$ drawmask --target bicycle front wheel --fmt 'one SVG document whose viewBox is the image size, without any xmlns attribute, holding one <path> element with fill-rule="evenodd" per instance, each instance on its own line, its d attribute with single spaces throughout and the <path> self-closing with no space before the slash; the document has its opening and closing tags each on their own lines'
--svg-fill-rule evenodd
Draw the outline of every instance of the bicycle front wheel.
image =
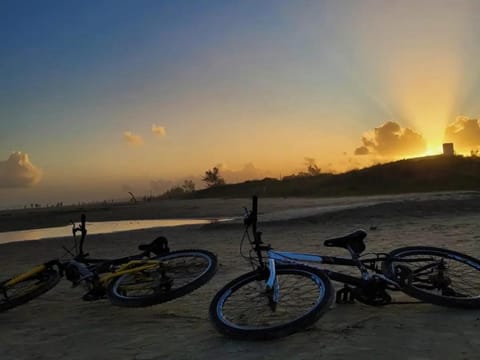
<svg viewBox="0 0 480 360">
<path fill-rule="evenodd" d="M 401 290 L 411 296 L 423 301 L 438 305 L 455 307 L 474 308 L 480 307 L 480 260 L 458 252 L 446 249 L 432 247 L 415 246 L 396 249 L 390 253 L 382 265 L 384 275 L 400 284 Z"/>
<path fill-rule="evenodd" d="M 23 304 L 47 292 L 57 284 L 61 278 L 60 274 L 54 269 L 50 268 L 46 268 L 40 271 L 35 272 L 30 275 L 19 275 L 1 283 L 4 285 L 0 285 L 0 312 L 2 312 Z M 19 282 L 15 281 L 16 278 L 22 278 Z M 8 284 L 12 282 L 12 286 Z"/>
<path fill-rule="evenodd" d="M 333 297 L 333 288 L 327 275 L 323 272 L 311 267 L 297 264 L 293 265 L 276 265 L 276 290 L 278 294 L 278 301 L 272 301 L 272 291 L 267 291 L 265 285 L 268 275 L 268 271 L 253 271 L 245 274 L 230 282 L 218 292 L 212 301 L 209 310 L 210 318 L 217 330 L 226 336 L 243 339 L 262 340 L 283 337 L 310 326 L 329 308 Z"/>
<path fill-rule="evenodd" d="M 110 300 L 114 305 L 129 307 L 142 307 L 162 303 L 185 295 L 193 291 L 206 283 L 212 278 L 216 271 L 217 267 L 217 257 L 212 253 L 205 250 L 180 250 L 149 259 L 158 261 L 158 266 L 146 270 L 134 271 L 116 278 L 110 282 L 107 288 L 107 293 Z"/>
</svg>

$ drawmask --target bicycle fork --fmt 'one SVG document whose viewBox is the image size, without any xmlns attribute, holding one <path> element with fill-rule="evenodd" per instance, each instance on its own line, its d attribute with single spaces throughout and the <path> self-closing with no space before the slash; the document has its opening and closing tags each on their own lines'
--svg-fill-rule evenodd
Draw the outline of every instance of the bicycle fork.
<svg viewBox="0 0 480 360">
<path fill-rule="evenodd" d="M 279 284 L 277 280 L 276 271 L 276 264 L 274 259 L 269 259 L 267 268 L 269 272 L 269 275 L 265 285 L 265 291 L 268 297 L 270 307 L 272 311 L 275 311 L 279 300 L 279 296 L 280 288 Z"/>
</svg>

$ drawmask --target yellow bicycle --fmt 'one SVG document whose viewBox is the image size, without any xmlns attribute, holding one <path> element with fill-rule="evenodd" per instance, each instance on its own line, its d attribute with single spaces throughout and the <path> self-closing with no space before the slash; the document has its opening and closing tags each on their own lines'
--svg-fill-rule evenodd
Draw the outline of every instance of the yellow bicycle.
<svg viewBox="0 0 480 360">
<path fill-rule="evenodd" d="M 0 282 L 0 312 L 7 310 L 25 303 L 39 296 L 53 288 L 64 275 L 74 286 L 83 285 L 87 291 L 82 298 L 87 301 L 101 299 L 108 297 L 112 304 L 120 306 L 135 307 L 148 306 L 165 302 L 190 293 L 210 280 L 216 272 L 217 264 L 217 257 L 207 250 L 195 249 L 169 251 L 167 238 L 161 237 L 155 239 L 152 243 L 139 246 L 140 254 L 116 259 L 90 259 L 89 254 L 83 253 L 83 245 L 87 232 L 84 214 L 79 225 L 73 224 L 74 253 L 66 249 L 73 257 L 68 261 L 52 260 L 37 266 L 27 271 Z M 81 239 L 77 243 L 76 232 L 81 232 Z"/>
</svg>

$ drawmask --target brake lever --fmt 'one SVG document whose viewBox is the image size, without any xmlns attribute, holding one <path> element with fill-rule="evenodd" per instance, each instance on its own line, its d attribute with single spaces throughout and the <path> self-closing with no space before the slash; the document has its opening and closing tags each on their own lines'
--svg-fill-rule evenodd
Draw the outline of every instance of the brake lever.
<svg viewBox="0 0 480 360">
<path fill-rule="evenodd" d="M 244 211 L 244 224 L 248 226 L 251 225 L 251 218 L 252 212 L 250 211 L 245 207 L 243 207 Z"/>
<path fill-rule="evenodd" d="M 78 231 L 81 231 L 81 229 L 79 225 L 77 228 L 76 223 L 72 220 L 70 220 L 70 224 L 72 225 L 72 232 L 74 236 Z"/>
</svg>

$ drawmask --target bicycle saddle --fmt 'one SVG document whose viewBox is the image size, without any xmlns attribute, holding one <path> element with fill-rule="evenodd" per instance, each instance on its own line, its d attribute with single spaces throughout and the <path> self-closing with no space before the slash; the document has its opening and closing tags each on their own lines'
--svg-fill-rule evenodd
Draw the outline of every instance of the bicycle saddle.
<svg viewBox="0 0 480 360">
<path fill-rule="evenodd" d="M 363 240 L 368 234 L 363 230 L 358 230 L 346 236 L 336 238 L 328 239 L 324 241 L 324 245 L 328 247 L 339 247 L 347 249 L 351 248 L 350 249 L 357 254 L 359 254 L 364 251 L 366 247 Z"/>
<path fill-rule="evenodd" d="M 168 241 L 165 237 L 161 236 L 159 237 L 158 237 L 153 241 L 149 244 L 142 244 L 138 246 L 138 249 L 142 251 L 152 252 L 157 255 L 165 254 L 169 252 Z"/>
</svg>

